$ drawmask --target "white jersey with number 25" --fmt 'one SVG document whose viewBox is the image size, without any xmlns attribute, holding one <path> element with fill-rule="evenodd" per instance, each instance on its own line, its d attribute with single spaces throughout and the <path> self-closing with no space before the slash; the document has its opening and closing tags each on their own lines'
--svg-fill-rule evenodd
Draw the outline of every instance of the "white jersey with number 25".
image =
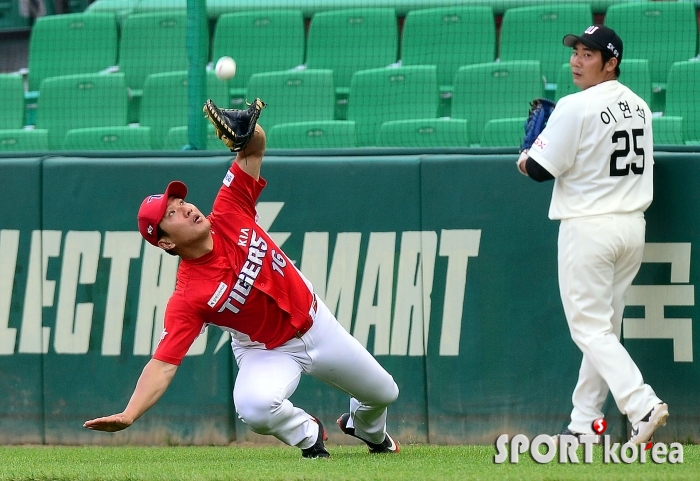
<svg viewBox="0 0 700 481">
<path fill-rule="evenodd" d="M 550 219 L 563 219 L 586 216 L 645 211 L 653 199 L 653 153 L 652 116 L 648 105 L 631 90 L 616 80 L 612 79 L 560 99 L 545 128 L 529 150 L 529 155 L 555 177 L 549 213 Z"/>
</svg>

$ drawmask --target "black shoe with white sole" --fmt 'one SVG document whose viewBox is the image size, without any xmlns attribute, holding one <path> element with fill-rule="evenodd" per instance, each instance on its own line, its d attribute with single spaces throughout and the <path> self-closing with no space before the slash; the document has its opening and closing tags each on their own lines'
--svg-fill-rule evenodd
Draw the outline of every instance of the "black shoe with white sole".
<svg viewBox="0 0 700 481">
<path fill-rule="evenodd" d="M 350 413 L 345 413 L 336 421 L 341 431 L 348 435 L 352 436 L 363 441 L 369 447 L 369 452 L 373 454 L 388 453 L 398 453 L 400 449 L 399 445 L 387 432 L 385 435 L 385 440 L 381 443 L 373 443 L 361 438 L 355 434 L 355 429 L 347 426 L 350 417 Z"/>
</svg>

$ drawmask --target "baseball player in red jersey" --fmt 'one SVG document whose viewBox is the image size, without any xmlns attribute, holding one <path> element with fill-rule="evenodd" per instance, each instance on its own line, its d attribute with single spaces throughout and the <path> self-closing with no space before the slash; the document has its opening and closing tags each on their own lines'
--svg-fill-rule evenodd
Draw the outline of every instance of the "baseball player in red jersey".
<svg viewBox="0 0 700 481">
<path fill-rule="evenodd" d="M 392 377 L 361 344 L 342 327 L 320 298 L 315 295 L 311 284 L 256 221 L 256 202 L 267 182 L 259 175 L 266 143 L 265 131 L 257 124 L 252 140 L 236 157 L 224 178 L 210 215 L 206 216 L 186 200 L 187 188 L 182 182 L 171 182 L 163 194 L 151 195 L 143 201 L 138 214 L 139 231 L 149 243 L 181 258 L 175 290 L 167 305 L 162 336 L 153 356 L 144 369 L 126 409 L 121 413 L 84 422 L 84 428 L 105 431 L 118 431 L 128 427 L 151 407 L 164 393 L 190 346 L 209 323 L 231 332 L 233 353 L 239 368 L 233 392 L 233 400 L 239 417 L 256 433 L 274 436 L 288 445 L 298 447 L 306 458 L 329 457 L 324 444 L 327 434 L 321 421 L 289 402 L 304 372 L 350 395 L 350 409 L 337 420 L 342 432 L 365 441 L 371 453 L 398 453 L 399 446 L 386 431 L 387 406 L 397 398 L 399 390 Z"/>
<path fill-rule="evenodd" d="M 645 211 L 653 200 L 653 144 L 651 111 L 644 100 L 618 81 L 623 51 L 623 42 L 612 29 L 602 25 L 592 25 L 580 35 L 566 35 L 563 40 L 564 45 L 573 48 L 570 64 L 574 82 L 582 91 L 561 98 L 547 124 L 530 149 L 522 152 L 518 162 L 518 170 L 538 181 L 555 179 L 549 217 L 560 221 L 558 244 L 558 268 L 560 293 L 572 338 L 583 354 L 578 381 L 572 396 L 573 408 L 569 425 L 562 435 L 594 434 L 593 421 L 603 417 L 602 407 L 610 391 L 620 411 L 627 416 L 632 426 L 630 442 L 638 444 L 647 443 L 658 427 L 666 423 L 668 407 L 643 380 L 641 372 L 619 340 L 624 307 L 624 297 L 641 265 L 645 241 Z"/>
</svg>

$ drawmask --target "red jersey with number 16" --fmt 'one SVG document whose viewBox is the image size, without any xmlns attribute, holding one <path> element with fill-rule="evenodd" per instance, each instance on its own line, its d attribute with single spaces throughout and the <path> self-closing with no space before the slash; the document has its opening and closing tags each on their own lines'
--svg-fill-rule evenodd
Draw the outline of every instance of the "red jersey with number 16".
<svg viewBox="0 0 700 481">
<path fill-rule="evenodd" d="M 262 177 L 257 181 L 245 172 L 234 162 L 227 173 L 209 216 L 214 244 L 213 251 L 195 260 L 183 260 L 178 269 L 176 286 L 165 311 L 164 330 L 153 357 L 164 362 L 179 365 L 189 348 L 208 323 L 247 335 L 252 341 L 264 344 L 267 349 L 278 347 L 310 327 L 311 323 L 309 312 L 313 301 L 311 286 L 265 231 L 257 224 L 255 204 L 266 183 Z"/>
</svg>

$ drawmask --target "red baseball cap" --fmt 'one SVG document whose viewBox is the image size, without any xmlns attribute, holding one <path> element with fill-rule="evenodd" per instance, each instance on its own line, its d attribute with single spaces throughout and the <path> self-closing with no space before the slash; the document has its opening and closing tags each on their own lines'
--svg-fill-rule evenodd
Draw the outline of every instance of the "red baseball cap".
<svg viewBox="0 0 700 481">
<path fill-rule="evenodd" d="M 154 246 L 158 246 L 158 226 L 164 215 L 166 210 L 169 198 L 173 196 L 178 198 L 185 199 L 187 192 L 187 188 L 185 184 L 179 181 L 174 181 L 169 183 L 164 194 L 159 194 L 151 195 L 145 198 L 140 207 L 138 213 L 138 227 L 142 237 Z"/>
</svg>

